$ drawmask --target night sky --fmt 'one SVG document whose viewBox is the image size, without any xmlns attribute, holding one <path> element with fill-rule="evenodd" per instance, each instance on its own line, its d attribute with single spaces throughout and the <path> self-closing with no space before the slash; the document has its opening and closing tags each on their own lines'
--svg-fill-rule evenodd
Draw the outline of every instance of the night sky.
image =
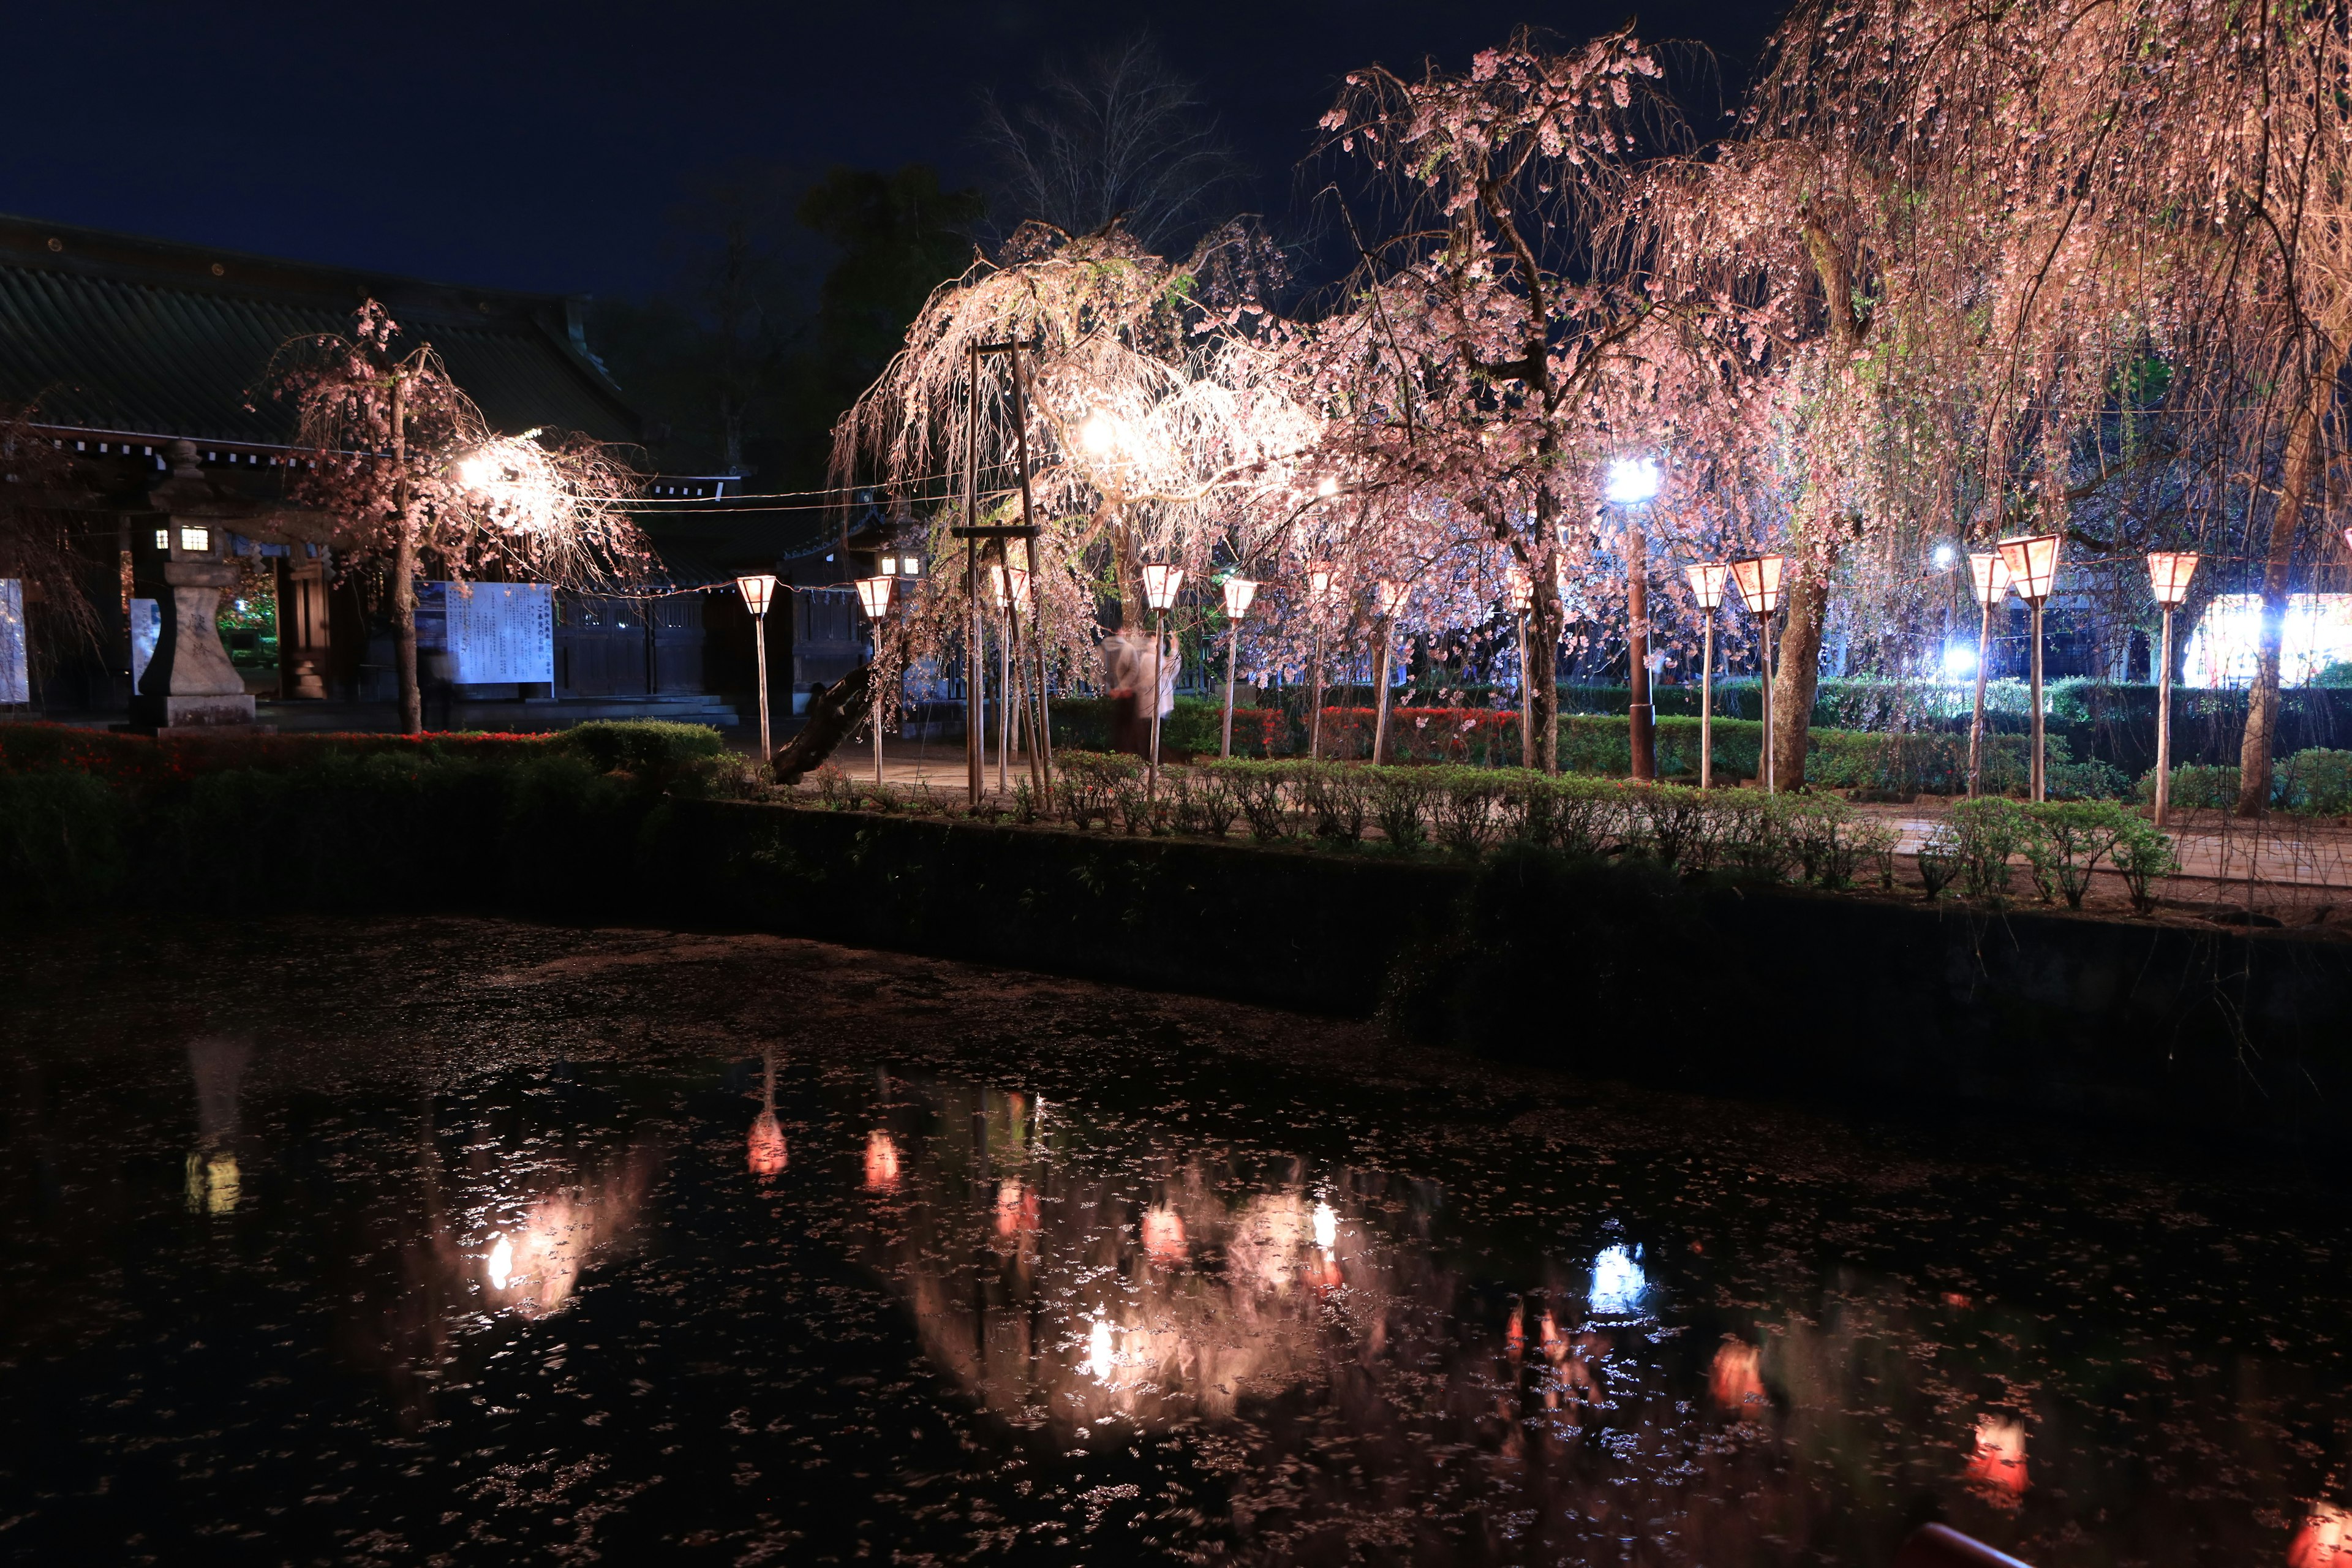
<svg viewBox="0 0 2352 1568">
<path fill-rule="evenodd" d="M 750 161 L 818 171 L 835 162 L 874 168 L 927 160 L 960 184 L 987 174 L 971 133 L 982 88 L 1018 98 L 1045 64 L 1127 38 L 1146 20 L 1172 65 L 1203 83 L 1228 137 L 1256 173 L 1254 205 L 1280 224 L 1300 218 L 1298 161 L 1341 72 L 1367 62 L 1460 64 L 1522 23 L 1577 39 L 1626 19 L 1622 4 L 1493 3 L 1204 4 L 1170 11 L 1068 3 L 586 5 L 499 4 L 154 5 L 45 1 L 9 7 L 0 210 L 236 249 L 491 286 L 633 296 L 659 288 L 672 268 L 663 221 L 700 179 Z M 1665 3 L 1639 13 L 1645 37 L 1704 40 L 1736 75 L 1754 57 L 1779 7 Z"/>
</svg>

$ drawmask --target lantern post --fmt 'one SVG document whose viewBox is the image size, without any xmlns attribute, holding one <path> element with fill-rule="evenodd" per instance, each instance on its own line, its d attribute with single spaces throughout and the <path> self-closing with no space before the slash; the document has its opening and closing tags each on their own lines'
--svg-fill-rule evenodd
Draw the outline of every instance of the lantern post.
<svg viewBox="0 0 2352 1568">
<path fill-rule="evenodd" d="M 1685 565 L 1685 573 L 1704 617 L 1699 786 L 1703 790 L 1711 789 L 1712 657 L 1714 623 L 1732 571 L 1727 563 L 1703 563 Z"/>
<path fill-rule="evenodd" d="M 1777 553 L 1738 560 L 1730 563 L 1731 575 L 1747 610 L 1758 618 L 1760 627 L 1762 720 L 1761 741 L 1761 775 L 1768 795 L 1776 791 L 1773 754 L 1773 696 L 1772 618 L 1780 606 L 1786 558 Z"/>
<path fill-rule="evenodd" d="M 872 626 L 875 642 L 875 668 L 880 667 L 882 650 L 882 624 L 889 612 L 894 575 L 878 575 L 857 580 L 856 584 L 861 605 Z M 884 782 L 882 746 L 883 699 L 878 688 L 869 685 L 869 724 L 873 740 L 876 785 L 880 788 Z"/>
<path fill-rule="evenodd" d="M 1164 684 L 1163 668 L 1166 658 L 1166 616 L 1185 577 L 1182 568 L 1164 563 L 1145 563 L 1142 568 L 1142 583 L 1147 603 L 1155 615 L 1153 658 L 1150 664 L 1150 750 L 1147 784 L 1147 798 L 1156 798 L 1156 785 L 1160 764 L 1161 722 L 1160 705 Z"/>
<path fill-rule="evenodd" d="M 1972 586 L 1981 610 L 1969 762 L 1968 795 L 1973 799 L 1979 794 L 1981 746 L 1984 725 L 1991 616 L 2011 590 L 2011 576 L 2001 556 L 1997 551 L 1969 554 Z"/>
<path fill-rule="evenodd" d="M 753 617 L 761 753 L 763 765 L 772 759 L 769 687 L 764 626 L 764 619 L 779 580 L 772 574 L 748 574 L 737 577 L 738 591 Z"/>
<path fill-rule="evenodd" d="M 2185 602 L 2200 557 L 2189 552 L 2150 552 L 2147 556 L 2153 594 L 2162 612 L 2161 659 L 2153 820 L 2159 826 L 2168 821 L 2170 763 L 2170 710 L 2174 612 Z M 2352 531 L 2347 531 L 2347 542 L 2352 543 Z"/>
<path fill-rule="evenodd" d="M 1221 749 L 1221 758 L 1230 758 L 1232 754 L 1232 735 L 1239 627 L 1254 599 L 1258 584 L 1255 581 L 1230 574 L 1223 582 L 1222 588 L 1228 622 L 1228 678 L 1225 684 Z"/>
<path fill-rule="evenodd" d="M 1323 682 L 1323 623 L 1334 592 L 1334 571 L 1329 562 L 1310 562 L 1307 571 L 1307 589 L 1312 631 L 1309 729 L 1310 732 L 1310 760 L 1319 760 L 1319 740 Z"/>
<path fill-rule="evenodd" d="M 1654 711 L 1648 659 L 1647 574 L 1644 537 L 1630 509 L 1651 501 L 1659 489 L 1662 477 L 1658 465 L 1650 459 L 1621 459 L 1609 466 L 1604 491 L 1607 500 L 1625 508 L 1623 552 L 1627 574 L 1627 641 L 1629 659 L 1629 741 L 1632 777 L 1642 782 L 1656 778 Z"/>
<path fill-rule="evenodd" d="M 2042 698 L 2043 642 L 2043 610 L 2053 587 L 2063 536 L 2055 532 L 2000 541 L 1997 547 L 2017 593 L 2026 600 L 2032 613 L 2030 663 L 2032 714 L 2031 798 L 2037 802 L 2046 799 L 2045 723 Z"/>
</svg>

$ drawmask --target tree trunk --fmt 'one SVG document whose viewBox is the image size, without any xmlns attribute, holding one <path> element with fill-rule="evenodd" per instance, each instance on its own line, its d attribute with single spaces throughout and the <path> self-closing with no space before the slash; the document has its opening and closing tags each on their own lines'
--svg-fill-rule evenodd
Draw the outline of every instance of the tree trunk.
<svg viewBox="0 0 2352 1568">
<path fill-rule="evenodd" d="M 415 528 L 407 511 L 408 489 L 405 475 L 405 379 L 394 376 L 392 403 L 392 436 L 395 479 L 395 506 L 394 521 L 396 535 L 393 566 L 392 602 L 394 654 L 402 734 L 412 736 L 422 734 L 421 690 L 419 686 L 415 630 L 417 552 Z"/>
<path fill-rule="evenodd" d="M 392 570 L 392 628 L 401 733 L 413 736 L 423 732 L 415 626 L 415 584 L 416 552 L 412 533 L 404 524 L 395 544 Z"/>
<path fill-rule="evenodd" d="M 2252 689 L 2241 754 L 2241 788 L 2234 813 L 2241 817 L 2258 817 L 2266 810 L 2273 784 L 2273 755 L 2281 699 L 2282 646 L 2294 541 L 2308 497 L 2324 461 L 2323 420 L 2334 398 L 2347 353 L 2342 331 L 2332 331 L 2290 427 L 2278 504 L 2271 524 L 2264 570 L 2257 671 Z"/>
<path fill-rule="evenodd" d="M 1534 744 L 1525 764 L 1556 776 L 1559 771 L 1557 654 L 1562 631 L 1563 609 L 1557 591 L 1557 537 L 1546 518 L 1535 573 L 1534 590 L 1528 619 L 1526 661 L 1521 676 L 1527 687 L 1526 710 Z"/>
<path fill-rule="evenodd" d="M 1810 552 L 1800 550 L 1791 560 L 1787 580 L 1787 620 L 1778 647 L 1773 685 L 1773 764 L 1776 787 L 1782 792 L 1802 791 L 1806 784 L 1805 769 L 1811 716 L 1818 689 L 1819 663 L 1828 605 L 1829 564 L 1812 565 Z"/>
</svg>

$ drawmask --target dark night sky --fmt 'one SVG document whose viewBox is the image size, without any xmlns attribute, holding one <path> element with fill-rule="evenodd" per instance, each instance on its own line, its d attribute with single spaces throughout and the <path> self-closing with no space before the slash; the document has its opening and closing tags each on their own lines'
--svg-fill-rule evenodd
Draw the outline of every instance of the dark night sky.
<svg viewBox="0 0 2352 1568">
<path fill-rule="evenodd" d="M 1148 18 L 1171 61 L 1203 83 L 1231 139 L 1259 172 L 1257 204 L 1280 218 L 1293 204 L 1297 162 L 1340 72 L 1370 61 L 1404 66 L 1431 54 L 1453 67 L 1524 22 L 1577 39 L 1625 19 L 1624 0 L 1203 4 L 1160 12 L 1046 0 L 969 5 L 843 0 L 826 6 L 688 3 L 635 7 L 505 4 L 156 5 L 38 0 L 12 6 L 1 99 L 12 132 L 0 146 L 0 210 L 268 254 L 516 289 L 633 294 L 658 286 L 666 273 L 662 219 L 699 174 L 746 160 L 881 167 L 924 159 L 959 184 L 983 174 L 970 136 L 981 88 L 1018 94 L 1045 61 L 1125 38 Z M 1669 2 L 1639 13 L 1647 37 L 1703 39 L 1728 57 L 1731 72 L 1753 57 L 1779 8 Z"/>
</svg>

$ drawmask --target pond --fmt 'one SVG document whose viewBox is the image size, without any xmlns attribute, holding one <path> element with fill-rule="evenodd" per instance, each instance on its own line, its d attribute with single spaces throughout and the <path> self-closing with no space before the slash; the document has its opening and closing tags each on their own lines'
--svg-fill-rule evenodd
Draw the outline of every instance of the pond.
<svg viewBox="0 0 2352 1568">
<path fill-rule="evenodd" d="M 1745 1105 L 1407 1052 L 1366 1026 L 767 938 L 564 930 L 494 921 L 301 921 L 210 932 L 130 921 L 19 934 L 0 966 L 7 1009 L 0 1553 L 26 1562 L 1183 1562 L 1685 1564 L 1884 1563 L 1911 1525 L 1938 1517 L 2038 1564 L 2330 1564 L 2351 1547 L 2343 1205 L 2330 1181 L 2169 1143 Z M 1639 1043 L 1580 1039 L 1567 996 L 1548 1059 L 1601 1063 Z"/>
</svg>

